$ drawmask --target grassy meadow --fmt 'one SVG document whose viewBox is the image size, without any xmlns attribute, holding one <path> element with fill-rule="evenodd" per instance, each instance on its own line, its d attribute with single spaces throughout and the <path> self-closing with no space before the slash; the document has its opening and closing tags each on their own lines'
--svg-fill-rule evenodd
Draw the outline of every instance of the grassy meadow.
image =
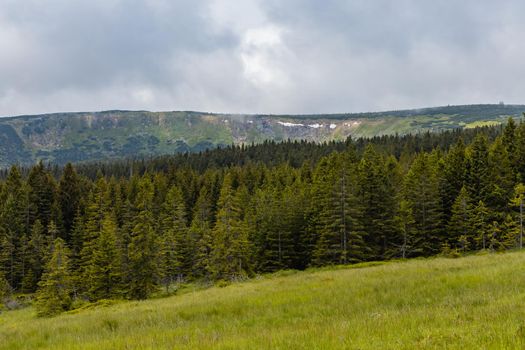
<svg viewBox="0 0 525 350">
<path fill-rule="evenodd" d="M 477 255 L 456 259 L 439 258 L 335 268 L 302 272 L 284 272 L 241 283 L 181 294 L 172 297 L 138 302 L 123 302 L 70 313 L 53 318 L 35 318 L 33 309 L 29 308 L 0 314 L 0 349 L 301 349 L 521 349 L 525 347 L 525 253 L 514 253 Z"/>
</svg>

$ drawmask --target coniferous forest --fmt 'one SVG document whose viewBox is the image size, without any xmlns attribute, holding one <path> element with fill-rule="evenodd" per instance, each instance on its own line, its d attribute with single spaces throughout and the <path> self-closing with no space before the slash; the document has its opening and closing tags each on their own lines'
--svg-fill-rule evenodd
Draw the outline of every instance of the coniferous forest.
<svg viewBox="0 0 525 350">
<path fill-rule="evenodd" d="M 15 293 L 33 295 L 39 315 L 51 315 L 74 308 L 82 303 L 108 299 L 144 299 L 156 293 L 170 293 L 177 285 L 190 282 L 210 283 L 245 279 L 258 274 L 283 270 L 392 259 L 433 256 L 439 254 L 454 256 L 480 250 L 493 252 L 523 247 L 523 199 L 525 192 L 525 124 L 509 120 L 505 126 L 401 136 L 389 136 L 320 144 L 304 142 L 266 143 L 248 146 L 234 146 L 197 153 L 145 159 L 57 166 L 40 163 L 30 168 L 13 167 L 1 173 L 0 190 L 0 297 Z"/>
</svg>

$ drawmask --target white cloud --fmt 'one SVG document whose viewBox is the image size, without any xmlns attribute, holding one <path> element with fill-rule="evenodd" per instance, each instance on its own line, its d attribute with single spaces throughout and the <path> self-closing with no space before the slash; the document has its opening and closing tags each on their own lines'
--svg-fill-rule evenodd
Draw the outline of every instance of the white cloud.
<svg viewBox="0 0 525 350">
<path fill-rule="evenodd" d="M 267 26 L 246 31 L 243 35 L 239 50 L 241 59 L 243 66 L 244 76 L 257 87 L 262 88 L 266 88 L 274 86 L 281 88 L 289 84 L 286 65 L 282 66 L 282 61 L 286 62 L 290 54 L 282 41 L 281 34 L 282 30 L 274 26 Z"/>
<path fill-rule="evenodd" d="M 27 1 L 2 0 L 0 8 L 0 115 L 105 109 L 194 110 L 246 113 L 303 113 L 350 112 L 450 104 L 498 102 L 522 103 L 525 92 L 523 62 L 525 58 L 525 23 L 522 19 L 525 4 L 517 0 L 489 1 L 436 2 L 428 0 L 378 1 L 308 0 L 202 0 L 93 0 L 88 2 L 71 0 Z"/>
</svg>

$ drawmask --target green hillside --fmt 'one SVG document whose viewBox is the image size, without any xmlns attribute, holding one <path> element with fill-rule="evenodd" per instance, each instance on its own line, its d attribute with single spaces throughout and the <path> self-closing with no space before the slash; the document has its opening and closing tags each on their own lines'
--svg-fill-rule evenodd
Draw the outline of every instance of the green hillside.
<svg viewBox="0 0 525 350">
<path fill-rule="evenodd" d="M 241 283 L 198 291 L 188 291 L 172 297 L 141 302 L 126 302 L 63 315 L 49 319 L 35 319 L 31 308 L 0 314 L 0 348 L 5 349 L 262 349 L 522 349 L 525 345 L 525 280 L 524 276 L 525 254 L 520 252 L 501 254 L 488 254 L 455 259 L 440 258 L 389 263 L 375 266 L 356 265 L 337 269 L 300 272 L 284 272 Z"/>
<path fill-rule="evenodd" d="M 26 165 L 41 160 L 61 163 L 168 154 L 180 152 L 195 152 L 222 145 L 249 143 L 259 143 L 265 140 L 283 141 L 288 139 L 316 141 L 341 140 L 351 136 L 355 138 L 398 133 L 402 134 L 463 128 L 502 123 L 510 116 L 520 117 L 525 110 L 525 105 L 497 105 L 448 106 L 413 110 L 347 114 L 289 115 L 240 115 L 187 112 L 110 111 L 90 113 L 68 113 L 0 118 L 0 167 L 6 167 L 14 163 Z"/>
</svg>

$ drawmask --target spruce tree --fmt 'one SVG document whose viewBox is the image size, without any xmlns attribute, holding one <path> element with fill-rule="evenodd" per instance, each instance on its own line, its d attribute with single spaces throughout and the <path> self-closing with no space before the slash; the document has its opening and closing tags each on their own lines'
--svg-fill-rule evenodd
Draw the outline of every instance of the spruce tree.
<svg viewBox="0 0 525 350">
<path fill-rule="evenodd" d="M 198 278 L 202 277 L 206 278 L 210 278 L 210 260 L 212 251 L 213 239 L 211 232 L 211 222 L 212 210 L 211 195 L 207 187 L 203 186 L 201 190 L 194 208 L 193 217 L 188 233 L 189 237 L 189 248 L 192 270 L 192 276 Z"/>
<path fill-rule="evenodd" d="M 512 196 L 514 188 L 515 177 L 509 157 L 508 153 L 504 146 L 501 138 L 497 138 L 491 145 L 489 155 L 490 176 L 489 185 L 489 191 L 487 195 L 488 204 L 494 211 L 497 215 L 497 219 L 502 220 L 506 216 L 507 206 Z"/>
<path fill-rule="evenodd" d="M 395 228 L 393 223 L 395 214 L 395 201 L 397 190 L 389 177 L 391 169 L 386 168 L 385 160 L 376 151 L 372 145 L 368 145 L 360 162 L 358 167 L 359 177 L 359 202 L 362 207 L 362 216 L 367 219 L 363 229 L 365 233 L 367 246 L 372 249 L 373 257 L 383 259 L 388 255 L 388 248 L 389 242 L 394 234 Z"/>
<path fill-rule="evenodd" d="M 466 186 L 473 201 L 477 203 L 481 200 L 486 204 L 488 203 L 490 192 L 491 191 L 489 159 L 489 154 L 487 137 L 481 133 L 476 135 L 475 139 L 468 149 L 466 180 Z"/>
<path fill-rule="evenodd" d="M 27 225 L 28 218 L 26 209 L 28 205 L 27 198 L 27 189 L 24 183 L 18 168 L 14 165 L 10 170 L 0 197 L 2 200 L 0 203 L 0 249 L 0 269 L 3 267 L 7 279 L 12 287 L 18 289 L 25 274 L 24 258 L 23 253 L 26 236 L 29 229 Z"/>
<path fill-rule="evenodd" d="M 513 118 L 509 117 L 503 131 L 502 138 L 502 142 L 505 149 L 508 155 L 513 171 L 516 172 L 518 171 L 518 166 L 517 161 L 518 163 L 517 140 L 517 126 Z"/>
<path fill-rule="evenodd" d="M 470 224 L 474 232 L 475 237 L 475 241 L 478 249 L 482 249 L 484 250 L 488 248 L 490 237 L 490 220 L 489 222 L 490 214 L 489 209 L 485 205 L 483 201 L 479 201 L 473 209 L 472 220 Z"/>
<path fill-rule="evenodd" d="M 160 274 L 167 291 L 169 290 L 169 285 L 176 281 L 180 283 L 185 279 L 190 272 L 190 260 L 188 242 L 188 233 L 185 204 L 181 191 L 178 187 L 174 186 L 169 189 L 165 201 L 162 205 L 160 216 L 161 227 L 160 246 Z"/>
<path fill-rule="evenodd" d="M 450 219 L 447 226 L 447 244 L 451 247 L 461 248 L 464 252 L 467 243 L 473 241 L 475 235 L 472 230 L 473 211 L 469 194 L 465 187 L 463 187 L 452 206 Z"/>
<path fill-rule="evenodd" d="M 501 235 L 500 242 L 501 249 L 511 249 L 519 247 L 519 240 L 520 228 L 515 218 L 511 215 L 507 214 L 501 226 L 501 231 L 502 231 Z"/>
<path fill-rule="evenodd" d="M 232 187 L 232 175 L 229 173 L 225 176 L 219 199 L 217 218 L 213 231 L 214 240 L 210 266 L 214 278 L 229 280 L 243 278 L 247 277 L 251 272 L 250 255 L 250 251 L 248 239 L 248 229 L 242 219 L 242 210 L 240 206 L 240 195 L 236 194 Z"/>
<path fill-rule="evenodd" d="M 31 168 L 27 180 L 29 187 L 29 197 L 31 205 L 31 210 L 30 225 L 37 219 L 39 219 L 44 227 L 47 227 L 50 221 L 53 220 L 58 224 L 60 220 L 57 216 L 59 212 L 56 212 L 57 206 L 56 195 L 57 193 L 56 184 L 53 178 L 45 168 L 42 161 L 35 166 Z"/>
<path fill-rule="evenodd" d="M 107 214 L 102 221 L 100 233 L 97 238 L 94 247 L 91 260 L 86 274 L 88 279 L 83 282 L 87 284 L 88 292 L 91 300 L 108 299 L 121 296 L 121 285 L 122 279 L 121 262 L 117 245 L 117 229 L 116 221 L 112 214 Z"/>
<path fill-rule="evenodd" d="M 37 291 L 35 305 L 38 316 L 52 316 L 71 309 L 72 302 L 71 294 L 72 292 L 71 279 L 69 268 L 69 251 L 65 243 L 61 238 L 56 238 L 52 245 L 51 254 L 50 258 L 46 264 L 44 272 Z"/>
<path fill-rule="evenodd" d="M 100 234 L 102 226 L 102 221 L 109 210 L 110 204 L 107 187 L 107 182 L 103 177 L 99 176 L 94 185 L 90 193 L 88 198 L 83 221 L 77 224 L 82 226 L 76 227 L 75 235 L 80 235 L 82 240 L 82 247 L 80 251 L 79 262 L 79 275 L 86 279 L 89 279 L 89 269 L 91 265 L 93 256 L 93 252 L 97 243 L 97 239 Z M 74 250 L 78 249 L 77 243 L 75 243 Z"/>
<path fill-rule="evenodd" d="M 443 213 L 439 196 L 439 192 L 438 179 L 436 174 L 436 170 L 428 154 L 422 153 L 415 160 L 405 178 L 404 187 L 404 195 L 413 211 L 414 225 L 420 238 L 418 241 L 419 245 L 417 249 L 421 251 L 424 255 L 430 255 L 438 252 L 443 242 L 443 227 L 442 223 Z"/>
<path fill-rule="evenodd" d="M 154 218 L 151 211 L 153 204 L 154 189 L 150 179 L 145 176 L 140 182 L 135 205 L 138 211 L 137 217 L 133 220 L 133 227 L 128 248 L 129 280 L 128 292 L 130 297 L 134 299 L 146 299 L 152 292 L 156 290 L 159 272 L 158 267 L 158 246 L 157 238 L 154 231 Z"/>
<path fill-rule="evenodd" d="M 414 227 L 415 221 L 413 217 L 413 212 L 409 202 L 401 199 L 395 220 L 400 236 L 400 240 L 395 246 L 399 249 L 400 257 L 404 259 L 414 254 L 422 253 L 418 247 L 422 245 L 418 240 L 418 236 Z"/>
<path fill-rule="evenodd" d="M 60 179 L 58 187 L 58 197 L 64 228 L 66 242 L 69 242 L 71 238 L 71 232 L 74 220 L 80 205 L 82 187 L 81 187 L 80 180 L 74 168 L 70 162 L 64 167 L 62 176 Z"/>
<path fill-rule="evenodd" d="M 453 205 L 456 198 L 459 194 L 465 183 L 466 166 L 465 153 L 465 147 L 462 139 L 461 139 L 453 146 L 452 146 L 447 154 L 443 159 L 442 171 L 439 175 L 440 181 L 440 192 L 441 194 L 444 212 L 444 218 L 447 222 L 450 218 L 452 205 Z"/>
<path fill-rule="evenodd" d="M 5 276 L 10 284 L 14 285 L 17 281 L 15 259 L 16 255 L 16 247 L 14 244 L 14 240 L 13 233 L 2 226 L 0 226 L 0 270 Z"/>
<path fill-rule="evenodd" d="M 45 238 L 43 225 L 41 224 L 40 220 L 36 220 L 32 228 L 28 244 L 28 252 L 29 256 L 28 269 L 23 281 L 22 282 L 22 287 L 25 292 L 34 292 L 36 289 L 43 272 L 46 259 L 49 254 L 49 241 Z"/>
<path fill-rule="evenodd" d="M 521 250 L 523 247 L 524 222 L 524 208 L 525 186 L 521 182 L 515 186 L 513 199 L 511 201 L 510 205 L 518 209 L 519 215 L 519 229 L 520 227 L 519 236 L 519 243 L 518 245 Z"/>
<path fill-rule="evenodd" d="M 320 211 L 318 220 L 319 236 L 313 255 L 313 265 L 342 264 L 361 261 L 365 259 L 367 251 L 363 238 L 362 219 L 362 209 L 357 197 L 357 180 L 351 176 L 355 172 L 348 160 L 334 154 L 330 160 L 330 168 L 326 183 L 322 185 L 322 191 L 320 204 Z"/>
<path fill-rule="evenodd" d="M 522 120 L 519 124 L 515 133 L 516 137 L 515 144 L 516 142 L 515 160 L 516 170 L 518 174 L 518 181 L 525 182 L 525 122 Z"/>
</svg>

